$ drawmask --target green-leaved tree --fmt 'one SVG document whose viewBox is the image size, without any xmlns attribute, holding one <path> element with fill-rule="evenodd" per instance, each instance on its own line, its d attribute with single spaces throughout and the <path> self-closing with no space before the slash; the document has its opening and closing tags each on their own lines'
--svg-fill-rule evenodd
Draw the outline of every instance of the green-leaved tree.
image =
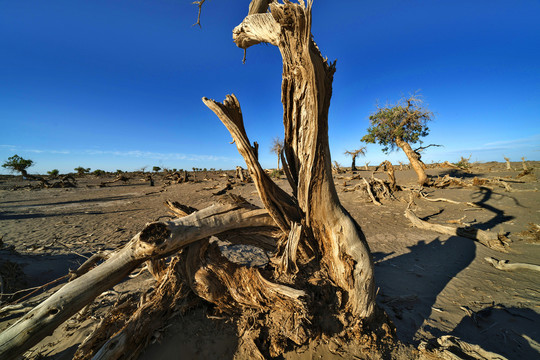
<svg viewBox="0 0 540 360">
<path fill-rule="evenodd" d="M 366 143 L 377 143 L 384 146 L 383 151 L 386 153 L 393 151 L 398 147 L 404 151 L 417 175 L 419 184 L 424 186 L 427 182 L 427 176 L 425 172 L 425 165 L 421 162 L 419 154 L 412 149 L 410 144 L 421 142 L 420 138 L 428 135 L 429 131 L 427 124 L 433 117 L 433 113 L 423 106 L 423 102 L 416 93 L 408 97 L 404 97 L 395 104 L 387 105 L 383 107 L 378 106 L 376 111 L 369 116 L 371 125 L 368 129 L 368 133 L 360 140 Z"/>
<path fill-rule="evenodd" d="M 8 169 L 11 171 L 16 171 L 20 173 L 24 178 L 29 177 L 27 171 L 25 170 L 33 165 L 33 161 L 29 159 L 25 159 L 15 154 L 16 155 L 10 157 L 6 160 L 2 166 L 3 167 Z"/>
<path fill-rule="evenodd" d="M 81 176 L 85 174 L 90 172 L 90 168 L 85 168 L 80 166 L 76 168 L 73 169 L 77 172 L 77 174 Z"/>
<path fill-rule="evenodd" d="M 47 172 L 48 175 L 54 178 L 58 177 L 59 175 L 59 171 L 58 169 L 54 169 L 52 170 Z"/>
</svg>

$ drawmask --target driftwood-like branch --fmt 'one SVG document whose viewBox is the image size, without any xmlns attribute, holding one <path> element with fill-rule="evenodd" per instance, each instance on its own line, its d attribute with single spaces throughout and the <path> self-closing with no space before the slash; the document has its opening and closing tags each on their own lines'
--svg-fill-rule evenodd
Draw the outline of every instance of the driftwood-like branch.
<svg viewBox="0 0 540 360">
<path fill-rule="evenodd" d="M 405 211 L 405 217 L 411 221 L 412 225 L 418 228 L 433 231 L 444 234 L 468 238 L 476 241 L 489 248 L 502 252 L 508 252 L 504 243 L 499 239 L 499 235 L 495 233 L 478 229 L 471 227 L 457 227 L 459 228 L 437 224 L 430 223 L 419 218 L 408 208 Z"/>
<path fill-rule="evenodd" d="M 263 14 L 255 14 L 247 16 L 240 25 L 233 29 L 233 37 L 237 46 L 243 49 L 246 49 L 251 46 L 261 43 L 267 43 L 278 46 L 280 31 L 280 25 L 275 20 L 271 13 L 265 13 Z"/>
<path fill-rule="evenodd" d="M 442 198 L 428 198 L 423 192 L 419 191 L 417 193 L 425 200 L 432 202 L 446 202 L 454 204 L 464 204 L 471 207 L 481 207 L 477 204 L 472 202 L 463 202 L 455 201 L 450 199 Z"/>
<path fill-rule="evenodd" d="M 202 7 L 206 0 L 197 0 L 192 3 L 198 6 L 198 12 L 197 21 L 193 26 L 199 25 L 199 27 L 201 27 L 201 23 L 200 22 Z"/>
<path fill-rule="evenodd" d="M 0 334 L 0 359 L 14 359 L 36 344 L 62 323 L 89 303 L 97 296 L 123 279 L 143 262 L 150 259 L 169 256 L 189 244 L 212 235 L 237 228 L 259 226 L 276 226 L 266 210 L 249 208 L 242 204 L 225 203 L 214 205 L 185 217 L 174 221 L 150 223 L 123 248 L 112 255 L 108 260 L 76 279 L 68 283 L 10 327 Z"/>
<path fill-rule="evenodd" d="M 226 99 L 221 103 L 203 97 L 203 102 L 214 112 L 231 133 L 239 152 L 243 157 L 249 170 L 251 176 L 254 181 L 260 197 L 266 209 L 284 233 L 288 233 L 292 222 L 299 222 L 301 217 L 294 199 L 274 183 L 262 168 L 257 159 L 254 149 L 250 144 L 249 140 L 244 127 L 242 112 L 237 98 L 233 95 L 227 95 Z"/>
<path fill-rule="evenodd" d="M 540 265 L 529 264 L 525 263 L 514 263 L 507 260 L 500 260 L 490 257 L 485 257 L 484 260 L 485 260 L 498 270 L 509 271 L 524 269 L 538 271 L 540 271 Z"/>
<path fill-rule="evenodd" d="M 418 152 L 417 153 L 426 149 L 433 146 L 436 147 L 441 147 L 444 145 L 434 144 L 430 144 L 430 145 L 419 147 L 413 150 L 414 152 Z"/>
</svg>

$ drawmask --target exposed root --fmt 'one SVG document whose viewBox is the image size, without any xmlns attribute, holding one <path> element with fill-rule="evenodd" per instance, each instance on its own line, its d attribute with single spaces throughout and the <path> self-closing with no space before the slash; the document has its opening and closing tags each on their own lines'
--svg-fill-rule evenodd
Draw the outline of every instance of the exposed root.
<svg viewBox="0 0 540 360">
<path fill-rule="evenodd" d="M 88 336 L 80 346 L 75 354 L 74 359 L 137 359 L 140 353 L 153 339 L 156 333 L 167 324 L 167 320 L 179 313 L 184 313 L 198 302 L 192 294 L 189 288 L 178 275 L 179 258 L 174 257 L 166 269 L 165 274 L 155 290 L 148 294 L 143 294 L 139 300 L 134 296 L 129 296 L 118 301 L 95 329 L 92 334 Z"/>
</svg>

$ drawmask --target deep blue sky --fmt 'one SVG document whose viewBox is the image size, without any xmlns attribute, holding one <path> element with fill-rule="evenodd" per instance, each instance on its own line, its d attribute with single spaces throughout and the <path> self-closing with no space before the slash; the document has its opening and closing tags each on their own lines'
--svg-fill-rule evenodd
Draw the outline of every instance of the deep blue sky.
<svg viewBox="0 0 540 360">
<path fill-rule="evenodd" d="M 260 161 L 264 167 L 275 167 L 275 156 L 268 151 L 273 137 L 283 137 L 282 108 L 280 100 L 281 60 L 278 50 L 273 46 L 261 45 L 248 49 L 246 65 L 242 64 L 243 52 L 232 43 L 232 30 L 246 15 L 249 0 L 208 0 L 203 8 L 201 29 L 193 26 L 198 10 L 189 0 L 105 0 L 27 1 L 0 0 L 0 162 L 16 153 L 36 161 L 30 172 L 43 173 L 54 168 L 66 173 L 78 166 L 114 171 L 156 166 L 175 168 L 233 168 L 244 163 L 224 126 L 200 100 L 204 96 L 221 100 L 229 93 L 235 93 L 240 101 L 249 138 L 260 143 Z M 536 0 L 415 0 L 341 1 L 343 8 L 336 7 L 337 1 L 315 0 L 312 32 L 324 56 L 338 60 L 329 122 L 332 159 L 349 166 L 350 160 L 342 152 L 358 148 L 369 123 L 368 117 L 378 103 L 395 102 L 401 96 L 420 89 L 427 104 L 436 115 L 425 143 L 443 144 L 443 148 L 430 148 L 424 155 L 424 161 L 458 161 L 459 157 L 472 155 L 471 161 L 503 161 L 503 154 L 518 162 L 521 156 L 540 161 L 540 2 Z M 384 155 L 379 146 L 369 145 L 365 160 L 377 165 L 386 158 L 396 161 L 407 161 L 402 152 Z"/>
</svg>

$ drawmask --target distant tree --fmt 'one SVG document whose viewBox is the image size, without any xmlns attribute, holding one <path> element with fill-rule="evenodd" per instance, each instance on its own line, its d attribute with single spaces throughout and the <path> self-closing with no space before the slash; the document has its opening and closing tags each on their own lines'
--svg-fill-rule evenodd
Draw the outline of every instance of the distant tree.
<svg viewBox="0 0 540 360">
<path fill-rule="evenodd" d="M 282 141 L 279 137 L 275 137 L 272 141 L 272 145 L 270 150 L 271 152 L 276 154 L 277 156 L 277 169 L 279 172 L 280 168 L 280 162 L 281 154 L 283 147 L 283 139 Z"/>
<path fill-rule="evenodd" d="M 146 173 L 145 172 L 148 167 L 146 164 L 145 166 L 141 167 L 140 170 L 142 173 Z"/>
<path fill-rule="evenodd" d="M 79 167 L 73 169 L 77 172 L 77 174 L 82 176 L 83 175 L 90 172 L 90 168 L 84 168 L 79 166 Z"/>
<path fill-rule="evenodd" d="M 357 156 L 360 155 L 364 156 L 365 155 L 366 147 L 365 147 L 358 148 L 360 149 L 350 151 L 346 150 L 344 154 L 346 155 L 350 155 L 352 158 L 351 172 L 352 171 L 356 171 L 357 169 L 355 165 L 355 161 Z"/>
<path fill-rule="evenodd" d="M 421 137 L 428 135 L 429 130 L 426 124 L 432 119 L 433 113 L 422 106 L 422 101 L 416 93 L 408 98 L 403 97 L 394 105 L 388 105 L 384 107 L 377 107 L 377 111 L 370 115 L 371 126 L 368 129 L 368 133 L 360 140 L 366 143 L 377 143 L 384 146 L 383 151 L 386 153 L 394 151 L 397 146 L 404 151 L 417 175 L 419 184 L 424 186 L 427 182 L 427 176 L 424 170 L 425 166 L 420 159 L 420 154 L 412 149 L 410 145 L 419 142 Z"/>
<path fill-rule="evenodd" d="M 106 172 L 103 170 L 97 169 L 93 171 L 93 174 L 96 176 L 100 177 L 104 175 L 105 175 Z"/>
<path fill-rule="evenodd" d="M 27 177 L 29 176 L 26 170 L 28 168 L 32 166 L 34 162 L 33 161 L 29 159 L 25 159 L 15 154 L 15 155 L 10 157 L 6 160 L 2 166 L 3 167 L 10 170 L 11 172 L 16 171 L 20 173 L 23 177 Z"/>
<path fill-rule="evenodd" d="M 59 173 L 59 170 L 58 169 L 54 169 L 52 170 L 47 172 L 48 175 L 54 178 L 58 177 Z"/>
<path fill-rule="evenodd" d="M 158 172 L 162 169 L 160 167 L 156 166 L 155 166 L 152 168 L 153 172 Z"/>
<path fill-rule="evenodd" d="M 124 173 L 125 172 L 119 169 L 117 169 L 115 173 L 116 175 L 120 175 Z"/>
</svg>

